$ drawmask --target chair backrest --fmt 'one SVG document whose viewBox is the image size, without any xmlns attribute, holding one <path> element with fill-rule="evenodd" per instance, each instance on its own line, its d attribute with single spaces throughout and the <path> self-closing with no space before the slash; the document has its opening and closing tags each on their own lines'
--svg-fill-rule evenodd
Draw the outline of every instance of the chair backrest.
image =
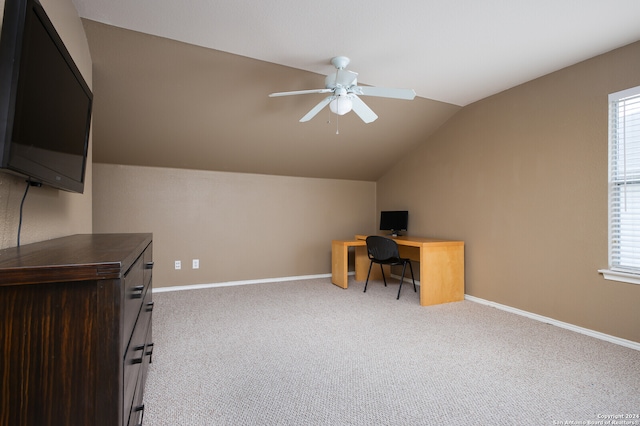
<svg viewBox="0 0 640 426">
<path fill-rule="evenodd" d="M 380 236 L 370 236 L 366 238 L 366 241 L 369 259 L 382 260 L 386 260 L 394 258 L 399 258 L 399 253 L 397 244 L 394 240 Z"/>
</svg>

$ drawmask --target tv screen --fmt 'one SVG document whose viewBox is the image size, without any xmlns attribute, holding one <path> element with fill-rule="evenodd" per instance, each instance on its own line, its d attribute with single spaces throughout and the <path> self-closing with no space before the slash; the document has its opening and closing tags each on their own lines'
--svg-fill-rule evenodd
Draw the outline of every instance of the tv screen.
<svg viewBox="0 0 640 426">
<path fill-rule="evenodd" d="M 35 0 L 6 0 L 0 42 L 0 167 L 5 170 L 60 189 L 82 193 L 84 186 L 93 95 L 41 5 Z"/>
<path fill-rule="evenodd" d="M 406 231 L 408 227 L 408 211 L 381 211 L 380 220 L 380 230 L 386 230 L 395 232 L 400 231 Z"/>
</svg>

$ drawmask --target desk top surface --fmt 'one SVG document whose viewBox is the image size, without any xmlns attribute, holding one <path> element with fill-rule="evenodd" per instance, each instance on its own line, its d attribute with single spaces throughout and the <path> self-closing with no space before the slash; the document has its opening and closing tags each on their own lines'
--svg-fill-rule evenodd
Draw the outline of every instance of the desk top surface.
<svg viewBox="0 0 640 426">
<path fill-rule="evenodd" d="M 423 237 L 405 236 L 401 236 L 393 237 L 386 235 L 380 235 L 389 238 L 395 241 L 400 245 L 414 246 L 431 245 L 464 245 L 464 241 L 454 240 L 448 240 L 433 238 Z M 361 240 L 365 240 L 368 235 L 356 235 L 355 238 Z"/>
</svg>

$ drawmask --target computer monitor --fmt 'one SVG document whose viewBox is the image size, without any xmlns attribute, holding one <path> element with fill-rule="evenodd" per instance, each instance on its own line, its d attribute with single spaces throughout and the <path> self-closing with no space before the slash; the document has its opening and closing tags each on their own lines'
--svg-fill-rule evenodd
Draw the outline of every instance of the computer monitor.
<svg viewBox="0 0 640 426">
<path fill-rule="evenodd" d="M 408 227 L 408 211 L 381 211 L 380 220 L 380 230 L 387 231 L 391 231 L 390 234 L 395 236 L 399 234 L 400 231 L 406 231 Z"/>
</svg>

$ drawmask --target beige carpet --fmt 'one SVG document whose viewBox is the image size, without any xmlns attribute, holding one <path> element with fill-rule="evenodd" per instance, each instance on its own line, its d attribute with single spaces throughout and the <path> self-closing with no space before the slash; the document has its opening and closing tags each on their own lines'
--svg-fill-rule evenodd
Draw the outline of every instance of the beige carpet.
<svg viewBox="0 0 640 426">
<path fill-rule="evenodd" d="M 396 301 L 397 283 L 385 288 L 380 281 L 370 283 L 366 294 L 361 283 L 352 282 L 346 291 L 331 284 L 329 279 L 310 280 L 160 293 L 156 293 L 153 326 L 155 349 L 146 389 L 144 425 L 206 425 L 547 425 L 606 421 L 606 416 L 640 414 L 640 352 L 469 301 L 422 308 L 410 284 L 403 287 L 401 299 Z"/>
</svg>

